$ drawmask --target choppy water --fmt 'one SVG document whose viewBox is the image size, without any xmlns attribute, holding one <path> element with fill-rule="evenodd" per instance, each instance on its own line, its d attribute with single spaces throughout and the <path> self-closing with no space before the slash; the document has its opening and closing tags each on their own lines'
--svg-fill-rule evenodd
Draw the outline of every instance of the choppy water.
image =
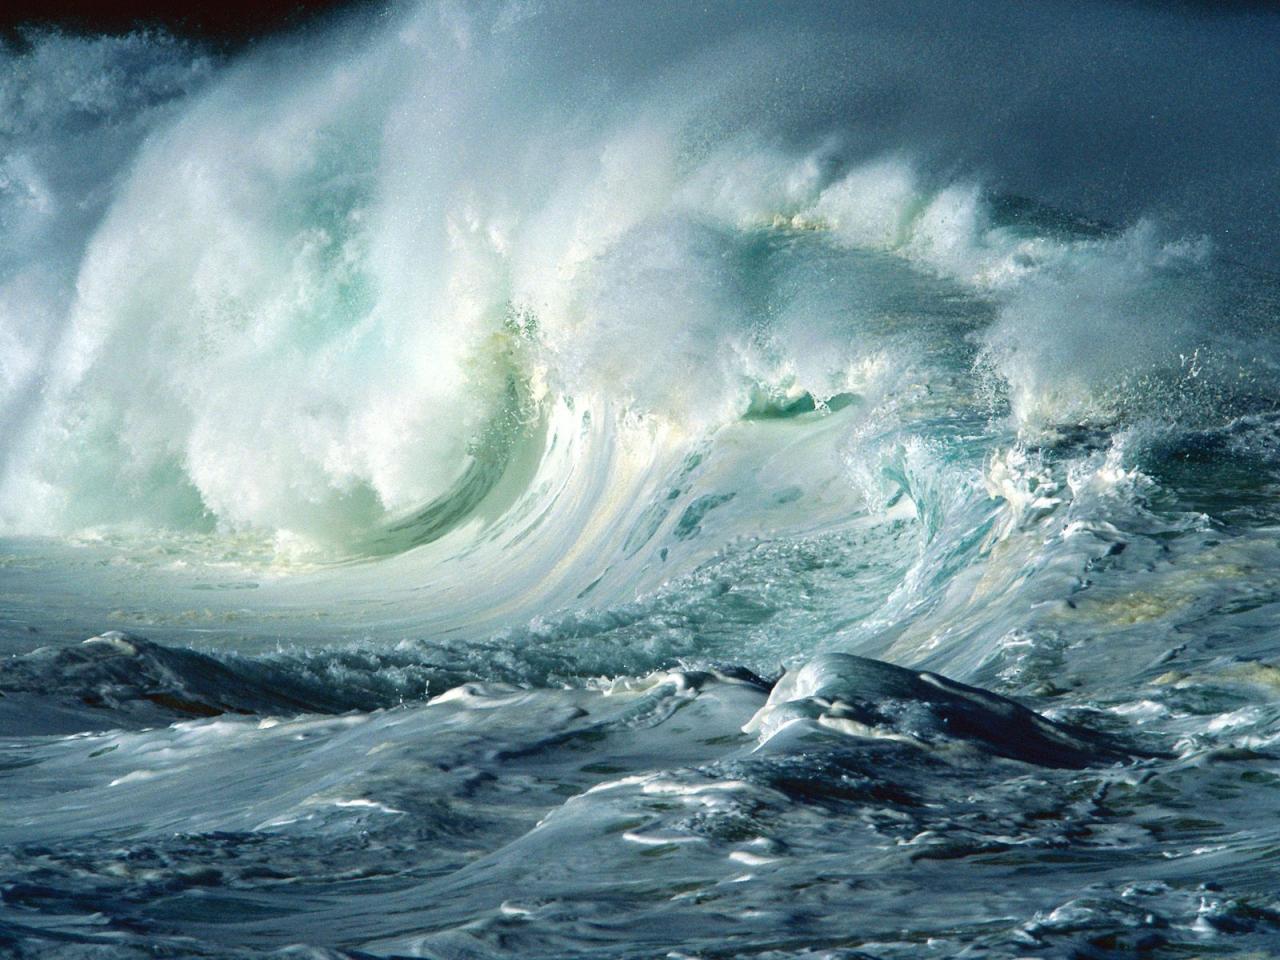
<svg viewBox="0 0 1280 960">
<path fill-rule="evenodd" d="M 21 957 L 1258 957 L 1280 952 L 1280 342 L 1276 215 L 1280 19 L 1266 8 L 1120 5 L 615 5 L 429 2 L 363 13 L 225 57 L 158 34 L 89 38 L 38 32 L 0 57 L 0 953 Z"/>
</svg>

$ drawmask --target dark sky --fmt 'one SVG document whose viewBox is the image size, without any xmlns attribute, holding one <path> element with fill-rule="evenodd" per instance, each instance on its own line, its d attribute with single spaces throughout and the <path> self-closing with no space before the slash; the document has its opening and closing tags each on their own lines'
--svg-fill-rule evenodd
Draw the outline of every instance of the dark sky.
<svg viewBox="0 0 1280 960">
<path fill-rule="evenodd" d="M 236 44 L 270 32 L 296 26 L 326 12 L 376 0 L 186 0 L 182 3 L 171 0 L 0 0 L 0 33 L 13 40 L 23 27 L 31 25 L 53 25 L 77 32 L 118 33 L 141 27 L 163 27 L 173 33 L 227 43 Z"/>
<path fill-rule="evenodd" d="M 0 36 L 16 39 L 24 26 L 52 25 L 78 32 L 101 33 L 124 33 L 136 28 L 162 27 L 172 33 L 232 44 L 237 44 L 265 34 L 293 27 L 338 9 L 357 6 L 390 5 L 395 0 L 0 0 Z M 1238 13 L 1245 11 L 1275 11 L 1280 8 L 1280 0 L 1127 0 L 1133 6 L 1181 10 L 1205 15 Z"/>
</svg>

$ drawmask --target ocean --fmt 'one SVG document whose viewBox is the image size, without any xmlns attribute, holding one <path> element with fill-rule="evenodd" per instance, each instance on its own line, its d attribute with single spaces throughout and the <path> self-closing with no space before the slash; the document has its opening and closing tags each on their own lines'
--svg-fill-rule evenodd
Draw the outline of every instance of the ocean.
<svg viewBox="0 0 1280 960">
<path fill-rule="evenodd" d="M 1280 949 L 1280 14 L 1271 5 L 1118 3 L 645 3 L 415 0 L 386 8 L 361 6 L 231 49 L 153 29 L 99 35 L 36 27 L 0 48 L 0 954 L 17 958 L 879 958 L 1273 957 Z"/>
</svg>

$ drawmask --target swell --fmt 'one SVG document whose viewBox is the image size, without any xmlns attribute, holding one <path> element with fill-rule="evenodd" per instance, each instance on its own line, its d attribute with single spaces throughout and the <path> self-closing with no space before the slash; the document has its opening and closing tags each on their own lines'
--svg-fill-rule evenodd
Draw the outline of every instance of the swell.
<svg viewBox="0 0 1280 960">
<path fill-rule="evenodd" d="M 0 695 L 7 728 L 30 735 L 66 734 L 92 730 L 129 729 L 226 714 L 257 715 L 339 714 L 355 710 L 370 711 L 425 697 L 433 683 L 440 691 L 462 679 L 407 656 L 351 649 L 311 658 L 300 655 L 257 659 L 219 658 L 187 649 L 163 646 L 135 636 L 111 632 L 73 647 L 40 650 L 8 661 Z"/>
<path fill-rule="evenodd" d="M 309 714 L 365 713 L 398 706 L 523 695 L 521 687 L 433 666 L 419 650 L 383 651 L 351 649 L 304 656 L 280 654 L 269 657 L 216 657 L 111 631 L 60 651 L 43 650 L 9 660 L 0 693 L 6 726 L 26 737 L 141 728 L 229 715 L 296 718 Z M 715 683 L 741 684 L 757 691 L 772 690 L 768 700 L 742 728 L 766 743 L 800 720 L 857 737 L 897 739 L 923 748 L 955 740 L 978 746 L 992 754 L 1042 766 L 1076 768 L 1127 758 L 1126 749 L 1103 734 L 1051 721 L 1006 698 L 929 673 L 918 673 L 875 660 L 844 654 L 826 654 L 768 681 L 741 667 L 708 667 L 665 674 L 657 670 L 642 682 L 681 689 Z M 527 671 L 518 681 L 529 684 Z"/>
</svg>

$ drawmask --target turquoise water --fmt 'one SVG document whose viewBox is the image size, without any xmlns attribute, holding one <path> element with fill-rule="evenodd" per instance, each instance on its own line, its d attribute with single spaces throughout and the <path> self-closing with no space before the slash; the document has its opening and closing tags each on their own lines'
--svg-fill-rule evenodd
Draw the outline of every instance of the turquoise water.
<svg viewBox="0 0 1280 960">
<path fill-rule="evenodd" d="M 344 17 L 225 56 L 154 32 L 120 38 L 31 33 L 0 67 L 0 951 L 19 957 L 1263 957 L 1278 948 L 1276 788 L 1280 783 L 1280 569 L 1275 240 L 1274 13 L 1133 5 L 919 8 L 413 3 Z"/>
</svg>

